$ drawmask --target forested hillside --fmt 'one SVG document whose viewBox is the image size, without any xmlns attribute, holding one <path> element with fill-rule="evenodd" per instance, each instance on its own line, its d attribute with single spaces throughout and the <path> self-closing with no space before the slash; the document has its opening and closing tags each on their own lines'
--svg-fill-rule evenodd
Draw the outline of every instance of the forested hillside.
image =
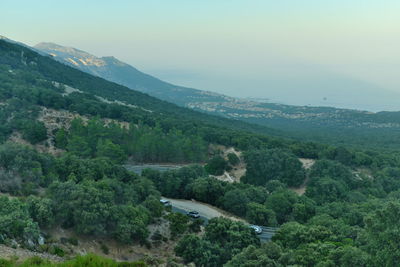
<svg viewBox="0 0 400 267">
<path fill-rule="evenodd" d="M 316 141 L 338 145 L 344 144 L 348 146 L 362 147 L 383 148 L 387 149 L 400 148 L 400 112 L 373 112 L 327 107 L 297 106 L 278 104 L 255 100 L 240 99 L 210 92 L 173 85 L 141 72 L 133 67 L 112 57 L 98 58 L 86 52 L 74 48 L 62 46 L 50 43 L 41 43 L 34 47 L 40 51 L 47 53 L 60 62 L 94 75 L 117 83 L 178 105 L 188 107 L 206 113 L 248 122 L 280 130 L 276 135 L 285 136 L 307 141 Z"/>
<path fill-rule="evenodd" d="M 163 81 L 140 71 L 134 67 L 119 60 L 112 56 L 100 58 L 83 51 L 70 47 L 66 47 L 52 43 L 39 43 L 33 47 L 43 53 L 49 54 L 56 60 L 85 72 L 125 86 L 131 89 L 145 93 L 163 100 L 183 106 L 191 102 L 219 102 L 224 101 L 227 97 L 215 93 L 174 85 Z"/>
<path fill-rule="evenodd" d="M 80 257 L 65 262 L 65 266 L 90 266 L 87 262 L 104 266 L 180 266 L 193 262 L 198 266 L 395 266 L 400 260 L 400 252 L 398 248 L 400 209 L 400 152 L 368 149 L 359 149 L 272 137 L 266 133 L 280 134 L 262 127 L 200 113 L 171 104 L 76 70 L 21 46 L 0 40 L 0 245 L 17 251 L 23 249 L 37 253 L 44 259 L 33 258 L 24 263 L 16 259 L 0 261 L 7 266 L 52 266 L 45 259 L 63 261 L 91 250 L 95 246 L 102 255 L 120 261 L 133 261 L 125 265 L 94 256 Z M 206 226 L 199 220 L 174 212 L 160 203 L 161 196 L 197 200 L 220 208 L 241 218 L 237 221 L 221 218 L 210 219 Z M 129 172 L 120 164 L 127 161 L 146 163 L 176 163 L 188 165 L 179 169 L 165 172 L 147 169 L 140 175 Z M 279 228 L 271 242 L 262 244 L 248 223 Z M 228 183 L 215 178 L 220 174 L 237 168 L 240 164 L 246 166 L 246 173 L 238 182 Z M 231 147 L 241 153 L 225 155 L 217 148 Z M 315 161 L 307 170 L 298 158 Z"/>
</svg>

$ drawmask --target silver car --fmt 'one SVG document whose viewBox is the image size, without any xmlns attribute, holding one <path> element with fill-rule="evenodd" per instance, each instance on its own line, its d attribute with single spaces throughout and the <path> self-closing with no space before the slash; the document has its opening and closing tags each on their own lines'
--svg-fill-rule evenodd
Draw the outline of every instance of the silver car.
<svg viewBox="0 0 400 267">
<path fill-rule="evenodd" d="M 200 216 L 198 212 L 196 211 L 189 211 L 188 213 L 187 211 L 187 216 L 188 216 L 192 218 L 196 218 L 194 219 L 200 218 Z"/>
<path fill-rule="evenodd" d="M 171 206 L 171 202 L 168 200 L 162 199 L 161 198 L 160 203 L 167 207 L 170 206 Z"/>
</svg>

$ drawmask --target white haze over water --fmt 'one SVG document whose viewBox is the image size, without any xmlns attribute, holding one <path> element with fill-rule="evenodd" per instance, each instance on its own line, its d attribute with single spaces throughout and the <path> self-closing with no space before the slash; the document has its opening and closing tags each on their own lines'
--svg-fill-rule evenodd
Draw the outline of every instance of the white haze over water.
<svg viewBox="0 0 400 267">
<path fill-rule="evenodd" d="M 262 101 L 268 100 L 268 102 L 305 106 L 326 106 L 353 109 L 364 110 L 376 112 L 381 111 L 400 111 L 400 94 L 396 92 L 383 89 L 376 85 L 343 75 L 326 72 L 328 73 L 322 74 L 320 69 L 311 70 L 309 69 L 301 75 L 289 75 L 285 73 L 269 75 L 268 73 L 258 76 L 254 73 L 250 79 L 244 79 L 242 75 L 238 74 L 236 76 L 223 73 L 210 73 L 206 71 L 192 72 L 188 72 L 188 70 L 148 70 L 148 72 L 160 78 L 175 84 L 183 85 L 189 87 L 199 88 L 240 98 L 250 98 L 255 99 L 259 98 Z"/>
</svg>

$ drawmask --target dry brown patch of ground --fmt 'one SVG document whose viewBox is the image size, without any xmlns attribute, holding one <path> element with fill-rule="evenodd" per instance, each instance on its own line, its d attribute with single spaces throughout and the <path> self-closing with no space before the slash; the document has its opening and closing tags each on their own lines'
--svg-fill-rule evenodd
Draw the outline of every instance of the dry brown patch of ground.
<svg viewBox="0 0 400 267">
<path fill-rule="evenodd" d="M 54 139 L 55 139 L 54 133 L 59 129 L 63 128 L 68 130 L 70 127 L 73 120 L 77 118 L 81 119 L 85 125 L 89 121 L 88 117 L 64 110 L 58 110 L 50 109 L 43 107 L 39 115 L 38 120 L 44 124 L 47 130 L 48 139 L 38 144 L 33 145 L 27 141 L 23 139 L 21 134 L 16 131 L 9 137 L 9 141 L 31 147 L 39 152 L 44 153 L 48 153 L 57 156 L 61 155 L 64 151 L 64 150 L 56 148 Z M 114 120 L 107 118 L 102 119 L 106 126 L 112 124 L 116 124 L 125 129 L 129 129 L 130 125 L 128 122 Z"/>
<path fill-rule="evenodd" d="M 306 192 L 307 186 L 309 180 L 308 177 L 307 177 L 301 186 L 297 188 L 288 188 L 293 191 L 299 195 L 301 196 L 302 195 Z M 315 160 L 314 159 L 300 158 L 299 159 L 299 160 L 302 164 L 304 169 L 308 170 L 315 164 Z"/>
<path fill-rule="evenodd" d="M 315 160 L 314 159 L 300 158 L 299 159 L 299 160 L 302 164 L 304 169 L 308 170 L 309 169 L 315 164 Z"/>
<path fill-rule="evenodd" d="M 54 262 L 60 262 L 64 260 L 63 258 L 53 255 L 52 254 L 35 252 L 26 249 L 20 248 L 14 248 L 8 247 L 4 245 L 0 245 L 0 257 L 4 259 L 18 259 L 18 261 L 23 261 L 29 258 L 35 257 L 36 256 L 42 258 L 47 259 Z"/>
<path fill-rule="evenodd" d="M 225 171 L 223 175 L 217 176 L 211 176 L 219 180 L 232 183 L 235 182 L 240 182 L 240 179 L 245 175 L 246 171 L 246 165 L 242 157 L 242 153 L 241 151 L 237 151 L 236 149 L 232 147 L 228 147 L 221 145 L 210 145 L 210 151 L 217 151 L 221 153 L 221 156 L 225 158 L 225 160 L 228 160 L 228 155 L 231 153 L 235 154 L 240 160 L 240 162 L 230 170 L 229 171 Z"/>
<path fill-rule="evenodd" d="M 159 262 L 156 266 L 163 266 L 168 258 L 174 258 L 174 249 L 176 245 L 176 241 L 169 240 L 170 235 L 169 228 L 169 222 L 162 218 L 156 223 L 148 226 L 150 234 L 148 240 L 151 241 L 151 237 L 156 231 L 160 232 L 163 236 L 167 237 L 169 241 L 159 242 L 152 242 L 150 247 L 136 243 L 132 245 L 124 244 L 118 242 L 112 239 L 106 238 L 94 238 L 90 236 L 80 235 L 76 235 L 73 231 L 64 229 L 59 227 L 46 231 L 51 237 L 52 242 L 56 242 L 57 246 L 63 249 L 68 255 L 67 259 L 79 255 L 84 255 L 90 253 L 103 256 L 118 261 L 139 261 L 145 259 L 152 259 Z M 74 238 L 78 240 L 78 245 L 73 245 L 65 242 L 62 244 L 60 240 L 63 239 L 69 239 Z M 106 252 L 104 248 L 108 249 Z"/>
</svg>

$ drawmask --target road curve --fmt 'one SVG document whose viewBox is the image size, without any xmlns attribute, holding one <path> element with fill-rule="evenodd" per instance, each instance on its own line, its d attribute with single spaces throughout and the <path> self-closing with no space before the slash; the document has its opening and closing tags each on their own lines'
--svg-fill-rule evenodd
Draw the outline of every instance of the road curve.
<svg viewBox="0 0 400 267">
<path fill-rule="evenodd" d="M 186 212 L 195 210 L 196 211 L 200 214 L 200 216 L 205 218 L 208 220 L 217 217 L 223 217 L 228 218 L 235 221 L 240 221 L 246 223 L 246 221 L 225 211 L 222 210 L 211 205 L 200 202 L 193 200 L 175 199 L 167 198 L 163 197 L 163 199 L 169 200 L 171 203 L 172 207 L 182 210 Z"/>
<path fill-rule="evenodd" d="M 207 204 L 193 200 L 174 199 L 168 198 L 163 197 L 163 199 L 171 201 L 172 208 L 174 212 L 185 213 L 189 211 L 197 211 L 202 219 L 207 223 L 210 219 L 217 217 L 223 217 L 228 218 L 235 221 L 240 221 L 246 224 L 250 224 L 243 219 L 233 215 L 227 212 L 208 204 Z M 262 242 L 266 242 L 270 240 L 274 234 L 277 228 L 268 227 L 260 226 L 263 230 L 259 237 Z"/>
</svg>

